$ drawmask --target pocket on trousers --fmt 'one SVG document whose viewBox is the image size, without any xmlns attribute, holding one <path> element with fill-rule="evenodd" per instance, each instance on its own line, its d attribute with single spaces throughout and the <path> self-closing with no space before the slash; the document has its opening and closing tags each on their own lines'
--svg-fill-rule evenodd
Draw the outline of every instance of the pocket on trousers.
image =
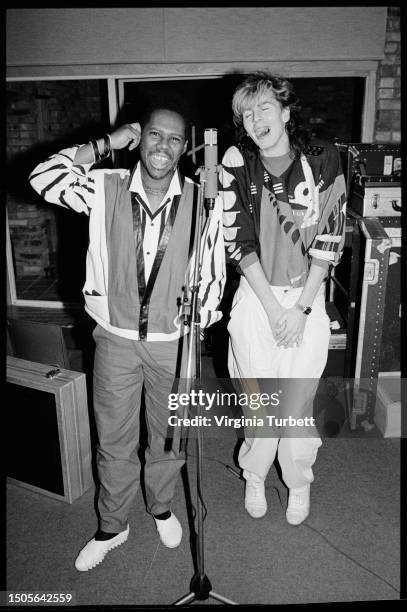
<svg viewBox="0 0 407 612">
<path fill-rule="evenodd" d="M 90 295 L 84 292 L 84 296 L 86 305 L 90 313 L 94 313 L 98 317 L 107 322 L 109 322 L 110 318 L 109 316 L 108 299 L 106 295 Z"/>
<path fill-rule="evenodd" d="M 235 294 L 230 312 L 230 319 L 227 326 L 228 331 L 231 331 L 235 326 L 236 321 L 238 320 L 237 316 L 244 300 L 244 298 L 241 294 L 239 287 Z"/>
</svg>

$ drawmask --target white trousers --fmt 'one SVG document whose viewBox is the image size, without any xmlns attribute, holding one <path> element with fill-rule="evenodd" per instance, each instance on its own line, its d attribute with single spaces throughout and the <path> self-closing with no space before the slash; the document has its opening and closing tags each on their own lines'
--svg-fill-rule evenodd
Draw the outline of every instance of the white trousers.
<svg viewBox="0 0 407 612">
<path fill-rule="evenodd" d="M 323 284 L 314 301 L 311 314 L 307 316 L 302 343 L 299 347 L 287 348 L 278 347 L 272 333 L 267 316 L 259 300 L 244 277 L 242 275 L 239 287 L 234 297 L 228 329 L 230 336 L 228 362 L 230 377 L 240 379 L 265 379 L 269 378 L 294 379 L 292 387 L 296 391 L 293 395 L 294 405 L 290 405 L 289 412 L 294 418 L 313 416 L 312 407 L 319 380 L 327 362 L 330 333 L 329 318 L 325 309 L 325 285 Z M 282 436 L 266 437 L 262 434 L 246 437 L 239 452 L 239 463 L 245 477 L 264 481 L 275 458 L 277 450 L 283 479 L 288 488 L 298 488 L 312 482 L 314 478 L 312 469 L 318 450 L 322 443 L 316 430 L 312 433 L 308 427 L 306 433 L 300 437 L 293 437 L 288 434 Z M 302 288 L 281 287 L 273 286 L 272 291 L 282 306 L 288 308 L 296 302 L 301 294 Z"/>
</svg>

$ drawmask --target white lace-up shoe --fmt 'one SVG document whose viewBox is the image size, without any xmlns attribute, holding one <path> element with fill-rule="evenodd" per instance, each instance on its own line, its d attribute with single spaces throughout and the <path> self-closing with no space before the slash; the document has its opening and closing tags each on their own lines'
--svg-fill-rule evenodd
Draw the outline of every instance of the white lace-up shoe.
<svg viewBox="0 0 407 612">
<path fill-rule="evenodd" d="M 168 519 L 162 520 L 156 519 L 154 518 L 161 542 L 163 543 L 163 545 L 169 548 L 174 548 L 178 547 L 181 541 L 182 537 L 182 528 L 180 523 L 176 517 L 172 512 L 171 515 Z"/>
<path fill-rule="evenodd" d="M 247 479 L 245 489 L 245 508 L 249 515 L 255 518 L 261 518 L 267 513 L 267 502 L 265 496 L 265 488 L 264 481 L 259 481 L 251 479 Z"/>
<path fill-rule="evenodd" d="M 97 565 L 102 562 L 106 554 L 110 551 L 126 541 L 129 534 L 129 525 L 126 530 L 118 534 L 109 540 L 103 541 L 98 541 L 93 538 L 84 547 L 79 554 L 75 562 L 76 569 L 80 571 L 86 571 L 93 568 Z"/>
<path fill-rule="evenodd" d="M 292 525 L 299 525 L 308 517 L 310 509 L 310 484 L 300 488 L 293 488 L 289 490 L 289 498 L 286 516 L 288 523 Z"/>
</svg>

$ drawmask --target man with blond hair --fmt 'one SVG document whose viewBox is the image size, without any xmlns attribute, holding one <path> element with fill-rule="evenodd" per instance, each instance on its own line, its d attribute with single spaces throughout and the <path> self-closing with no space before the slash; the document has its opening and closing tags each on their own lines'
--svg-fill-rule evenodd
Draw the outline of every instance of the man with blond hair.
<svg viewBox="0 0 407 612">
<path fill-rule="evenodd" d="M 227 150 L 223 159 L 224 237 L 228 262 L 236 266 L 240 275 L 240 283 L 233 300 L 230 323 L 229 370 L 231 377 L 242 379 L 295 379 L 289 386 L 284 409 L 299 419 L 312 416 L 312 405 L 319 379 L 326 365 L 330 335 L 329 320 L 325 308 L 325 283 L 330 267 L 338 263 L 344 240 L 345 214 L 345 184 L 336 147 L 327 142 L 315 141 L 310 144 L 298 124 L 298 107 L 292 84 L 281 76 L 265 73 L 256 73 L 248 76 L 236 89 L 232 103 L 238 143 Z M 291 525 L 299 525 L 308 515 L 310 508 L 310 484 L 313 480 L 312 468 L 321 441 L 316 430 L 298 427 L 295 431 L 275 430 L 268 436 L 256 429 L 246 436 L 239 453 L 239 462 L 246 482 L 245 505 L 247 511 L 254 519 L 264 516 L 267 510 L 264 481 L 277 453 L 284 481 L 290 491 L 286 518 Z"/>
</svg>

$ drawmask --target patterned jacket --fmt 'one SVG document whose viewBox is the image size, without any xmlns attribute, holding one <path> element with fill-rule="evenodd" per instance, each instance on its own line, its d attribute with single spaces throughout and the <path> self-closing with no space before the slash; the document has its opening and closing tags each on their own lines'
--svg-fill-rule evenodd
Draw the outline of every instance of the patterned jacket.
<svg viewBox="0 0 407 612">
<path fill-rule="evenodd" d="M 341 167 L 339 155 L 335 146 L 327 142 L 315 141 L 300 158 L 295 160 L 281 178 L 284 184 L 280 185 L 280 189 L 288 194 L 288 202 L 295 213 L 297 224 L 286 223 L 285 231 L 291 234 L 292 240 L 301 240 L 302 253 L 308 256 L 309 261 L 326 268 L 339 262 L 344 242 L 346 211 L 345 183 Z M 279 187 L 270 177 L 257 154 L 248 152 L 242 153 L 237 147 L 233 146 L 226 151 L 222 162 L 223 170 L 221 177 L 224 212 L 223 216 L 225 244 L 228 262 L 243 269 L 261 257 L 259 237 L 261 202 L 263 186 L 273 192 L 277 203 L 279 197 Z"/>
<path fill-rule="evenodd" d="M 191 249 L 191 229 L 198 193 L 198 186 L 189 179 L 181 177 L 182 194 L 174 197 L 161 236 L 155 260 L 147 284 L 144 279 L 141 219 L 137 197 L 129 190 L 131 177 L 129 170 L 91 169 L 92 164 L 73 165 L 78 146 L 60 151 L 37 166 L 30 175 L 30 184 L 45 200 L 89 215 L 89 243 L 86 265 L 86 281 L 83 289 L 86 310 L 103 328 L 122 337 L 148 341 L 173 340 L 186 333 L 187 329 L 178 318 L 184 287 L 190 287 L 195 254 Z M 224 248 L 222 230 L 222 201 L 217 197 L 212 215 L 204 225 L 201 247 L 203 254 L 198 296 L 201 304 L 201 327 L 205 328 L 220 319 L 222 314 L 218 309 L 225 283 Z"/>
</svg>

